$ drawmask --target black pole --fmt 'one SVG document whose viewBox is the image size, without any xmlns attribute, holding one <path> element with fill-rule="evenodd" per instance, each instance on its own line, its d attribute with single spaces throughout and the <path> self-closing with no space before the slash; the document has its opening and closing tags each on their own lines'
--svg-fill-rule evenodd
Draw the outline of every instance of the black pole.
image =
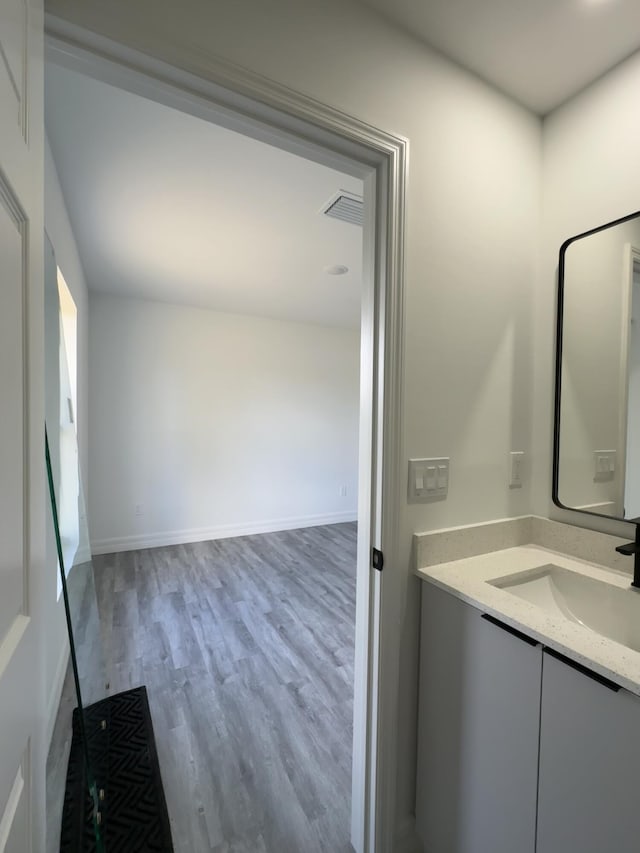
<svg viewBox="0 0 640 853">
<path fill-rule="evenodd" d="M 634 567 L 633 578 L 631 586 L 640 590 L 640 519 L 632 519 L 636 526 L 635 541 L 616 547 L 616 551 L 625 555 L 634 557 Z"/>
<path fill-rule="evenodd" d="M 634 575 L 632 583 L 633 587 L 640 589 L 640 524 L 636 524 L 634 562 Z"/>
</svg>

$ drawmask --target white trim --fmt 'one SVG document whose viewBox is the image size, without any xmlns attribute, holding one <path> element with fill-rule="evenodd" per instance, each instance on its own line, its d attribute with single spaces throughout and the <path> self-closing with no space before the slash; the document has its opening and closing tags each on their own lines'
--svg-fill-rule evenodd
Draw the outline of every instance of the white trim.
<svg viewBox="0 0 640 853">
<path fill-rule="evenodd" d="M 45 742 L 47 753 L 50 747 L 60 703 L 66 675 L 70 652 L 68 642 L 65 642 L 61 650 L 53 680 L 53 684 L 47 700 L 47 706 L 45 723 L 46 727 L 45 732 Z"/>
<path fill-rule="evenodd" d="M 19 768 L 8 798 L 4 812 L 0 821 L 0 853 L 5 853 L 10 835 L 12 831 L 16 815 L 21 802 L 23 793 L 25 786 L 24 769 L 22 765 Z"/>
<path fill-rule="evenodd" d="M 252 535 L 357 521 L 357 514 L 350 512 L 338 512 L 321 515 L 314 515 L 261 521 L 252 523 L 243 523 L 228 525 L 167 531 L 98 540 L 92 540 L 91 551 L 95 555 L 181 544 Z"/>
<path fill-rule="evenodd" d="M 371 350 L 370 426 L 371 442 L 370 467 L 361 464 L 359 495 L 369 494 L 369 502 L 359 504 L 359 528 L 371 530 L 368 543 L 361 539 L 358 550 L 358 598 L 361 602 L 356 664 L 365 667 L 366 697 L 356 689 L 354 705 L 361 699 L 366 705 L 366 768 L 363 774 L 361 833 L 351 835 L 357 853 L 393 853 L 395 840 L 396 763 L 400 631 L 407 568 L 399 563 L 400 508 L 404 500 L 403 465 L 404 262 L 405 192 L 408 164 L 408 140 L 386 132 L 284 86 L 218 58 L 187 51 L 163 41 L 160 60 L 48 15 L 46 57 L 89 75 L 310 158 L 367 180 L 375 172 L 375 221 L 369 222 L 374 235 L 371 260 L 373 299 L 369 300 L 374 341 Z M 370 548 L 374 545 L 384 551 L 385 567 L 382 575 L 370 569 Z"/>
<path fill-rule="evenodd" d="M 398 706 L 401 633 L 398 628 L 403 616 L 407 567 L 400 562 L 401 509 L 405 501 L 405 457 L 403 421 L 404 401 L 405 314 L 404 291 L 405 251 L 404 245 L 406 192 L 409 152 L 407 144 L 396 143 L 384 161 L 387 169 L 383 208 L 387 215 L 378 223 L 384 291 L 377 294 L 383 340 L 378 340 L 379 368 L 383 390 L 378 396 L 377 429 L 382 432 L 381 456 L 377 469 L 377 486 L 379 525 L 374 528 L 374 539 L 386 557 L 383 574 L 373 572 L 379 588 L 380 609 L 379 616 L 380 624 L 378 674 L 378 693 L 377 722 L 376 838 L 371 849 L 383 853 L 394 851 L 396 818 Z"/>
<path fill-rule="evenodd" d="M 375 765 L 371 733 L 375 725 L 370 710 L 373 680 L 371 663 L 372 655 L 370 637 L 378 628 L 373 628 L 371 615 L 375 610 L 371 593 L 375 585 L 369 566 L 373 535 L 374 469 L 379 450 L 375 441 L 374 430 L 375 414 L 372 403 L 376 394 L 375 350 L 377 337 L 375 295 L 371 287 L 362 292 L 360 337 L 361 343 L 360 386 L 358 507 L 368 509 L 360 512 L 357 547 L 357 584 L 354 649 L 354 703 L 352 757 L 351 825 L 350 836 L 353 847 L 358 851 L 368 850 L 367 837 L 376 835 L 369 826 L 370 818 L 376 811 L 372 806 L 367 807 L 367 792 L 375 792 L 375 777 L 370 768 Z M 375 210 L 378 203 L 377 195 L 379 186 L 377 175 L 369 174 L 363 182 L 363 281 L 371 281 L 375 278 L 376 252 Z"/>
<path fill-rule="evenodd" d="M 30 623 L 31 618 L 22 614 L 18 614 L 14 619 L 10 627 L 3 637 L 0 641 L 0 679 L 11 663 L 13 657 L 21 642 Z"/>
<path fill-rule="evenodd" d="M 139 52 L 51 15 L 45 14 L 45 59 L 108 83 L 252 137 L 362 178 L 373 168 L 379 167 L 382 157 L 390 156 L 397 146 L 407 147 L 407 139 L 389 134 L 311 98 L 219 58 L 207 56 L 205 69 L 184 54 L 164 61 Z"/>
</svg>

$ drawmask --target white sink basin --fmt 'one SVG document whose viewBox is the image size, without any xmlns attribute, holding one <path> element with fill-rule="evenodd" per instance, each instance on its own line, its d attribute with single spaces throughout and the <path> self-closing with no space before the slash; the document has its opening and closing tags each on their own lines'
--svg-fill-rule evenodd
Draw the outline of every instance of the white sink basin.
<svg viewBox="0 0 640 853">
<path fill-rule="evenodd" d="M 607 637 L 636 651 L 640 651 L 640 593 L 631 587 L 621 588 L 552 564 L 547 564 L 537 568 L 491 580 L 488 584 L 502 589 L 542 608 L 551 615 L 559 616 L 582 625 L 603 636 Z"/>
</svg>

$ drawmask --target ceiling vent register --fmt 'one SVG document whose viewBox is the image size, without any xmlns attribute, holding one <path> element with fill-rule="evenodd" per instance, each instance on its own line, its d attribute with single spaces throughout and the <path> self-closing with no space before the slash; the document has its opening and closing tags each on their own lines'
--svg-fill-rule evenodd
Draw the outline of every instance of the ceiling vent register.
<svg viewBox="0 0 640 853">
<path fill-rule="evenodd" d="M 323 213 L 330 217 L 359 226 L 363 225 L 363 197 L 341 190 L 336 193 L 322 209 Z"/>
</svg>

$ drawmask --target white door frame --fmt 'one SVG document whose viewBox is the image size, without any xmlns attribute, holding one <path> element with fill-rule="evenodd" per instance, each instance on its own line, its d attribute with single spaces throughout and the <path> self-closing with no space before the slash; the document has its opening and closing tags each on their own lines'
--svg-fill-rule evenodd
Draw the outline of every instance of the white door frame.
<svg viewBox="0 0 640 853">
<path fill-rule="evenodd" d="M 352 842 L 357 853 L 390 853 L 394 850 L 396 773 L 399 630 L 403 567 L 398 560 L 399 509 L 403 493 L 402 427 L 404 320 L 404 216 L 408 153 L 408 140 L 380 130 L 328 106 L 224 61 L 206 60 L 206 68 L 181 55 L 171 65 L 48 15 L 45 54 L 50 60 L 128 90 L 362 178 L 364 182 L 365 206 L 361 371 L 358 564 L 355 668 Z M 382 574 L 371 568 L 371 547 L 383 551 L 385 564 Z"/>
</svg>

